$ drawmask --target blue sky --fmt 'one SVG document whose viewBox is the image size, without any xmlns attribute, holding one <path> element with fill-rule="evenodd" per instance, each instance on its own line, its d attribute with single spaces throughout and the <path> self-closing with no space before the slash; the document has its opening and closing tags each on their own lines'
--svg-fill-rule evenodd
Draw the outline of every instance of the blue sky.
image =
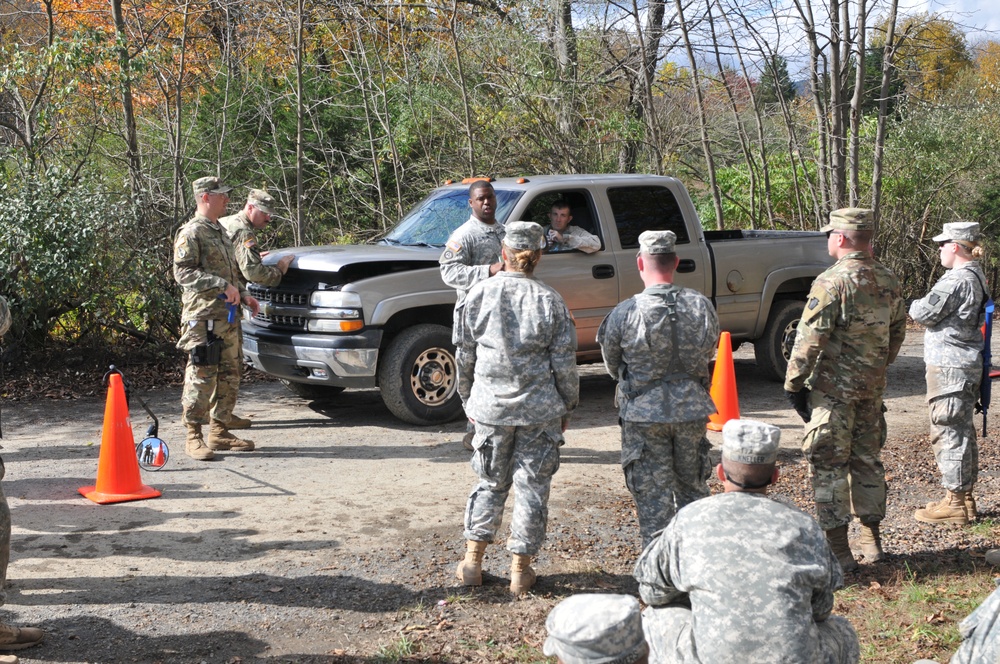
<svg viewBox="0 0 1000 664">
<path fill-rule="evenodd" d="M 950 15 L 955 22 L 968 27 L 967 35 L 970 42 L 989 38 L 1000 40 L 1000 2 L 984 0 L 918 0 L 911 5 L 906 0 L 901 0 L 901 12 L 906 7 L 907 14 L 911 8 L 915 11 L 925 11 L 942 14 L 946 16 Z"/>
</svg>

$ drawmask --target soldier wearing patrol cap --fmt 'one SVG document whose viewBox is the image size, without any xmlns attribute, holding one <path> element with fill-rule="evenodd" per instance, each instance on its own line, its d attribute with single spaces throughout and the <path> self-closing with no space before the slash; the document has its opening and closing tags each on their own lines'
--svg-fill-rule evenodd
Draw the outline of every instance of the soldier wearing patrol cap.
<svg viewBox="0 0 1000 664">
<path fill-rule="evenodd" d="M 979 264 L 982 253 L 979 224 L 974 222 L 944 223 L 943 232 L 932 239 L 940 245 L 940 262 L 947 270 L 926 296 L 912 303 L 909 312 L 914 321 L 925 326 L 924 353 L 932 445 L 946 493 L 941 501 L 928 503 L 926 507 L 916 510 L 915 517 L 920 522 L 966 524 L 976 516 L 976 507 L 972 492 L 978 476 L 978 450 L 974 414 L 982 376 L 983 337 L 980 329 L 985 321 L 985 306 L 989 296 L 986 279 Z"/>
<path fill-rule="evenodd" d="M 666 526 L 679 508 L 710 493 L 706 482 L 711 472 L 708 456 L 710 445 L 706 436 L 706 421 L 716 408 L 709 392 L 709 364 L 713 358 L 720 333 L 717 313 L 709 300 L 698 292 L 672 284 L 678 259 L 675 249 L 676 235 L 670 231 L 646 231 L 639 235 L 638 270 L 646 289 L 618 305 L 601 324 L 597 337 L 608 373 L 619 381 L 616 396 L 622 432 L 622 464 L 626 483 L 636 503 L 642 546 L 648 545 L 655 533 Z"/>
<path fill-rule="evenodd" d="M 505 268 L 493 278 L 483 280 L 472 287 L 465 299 L 458 331 L 458 389 L 466 414 L 474 424 L 472 467 L 479 479 L 468 498 L 465 514 L 466 557 L 457 567 L 457 576 L 464 585 L 482 585 L 481 562 L 487 545 L 496 539 L 509 490 L 514 488 L 514 506 L 507 547 L 512 554 L 510 590 L 517 595 L 528 591 L 536 580 L 530 564 L 545 538 L 551 480 L 559 465 L 559 450 L 568 421 L 579 400 L 579 381 L 576 363 L 576 333 L 572 318 L 561 296 L 555 290 L 532 277 L 545 242 L 539 224 L 509 221 L 501 252 Z"/>
<path fill-rule="evenodd" d="M 828 234 L 828 251 L 837 261 L 814 280 L 798 327 L 784 385 L 791 404 L 807 423 L 802 448 L 810 464 L 817 517 L 845 571 L 858 569 L 846 533 L 853 511 L 861 523 L 861 549 L 867 563 L 883 559 L 879 526 L 886 510 L 886 481 L 880 452 L 886 438 L 883 399 L 888 364 L 894 362 L 905 336 L 906 313 L 899 283 L 894 274 L 873 257 L 871 244 L 874 232 L 873 211 L 861 208 L 843 208 L 830 213 L 830 223 L 819 230 Z"/>
<path fill-rule="evenodd" d="M 567 598 L 554 607 L 546 619 L 546 628 L 548 635 L 543 647 L 543 653 L 550 657 L 555 656 L 560 664 L 647 664 L 649 648 L 645 640 L 639 603 L 634 597 L 614 594 L 579 594 Z"/>
<path fill-rule="evenodd" d="M 847 619 L 831 615 L 835 591 L 843 585 L 843 572 L 821 529 L 810 515 L 766 497 L 767 487 L 778 479 L 776 463 L 781 431 L 775 426 L 750 420 L 731 420 L 723 426 L 722 462 L 715 468 L 725 493 L 697 501 L 681 509 L 669 525 L 641 555 L 633 571 L 646 607 L 642 621 L 650 651 L 650 663 L 785 662 L 848 664 L 860 660 L 858 637 Z"/>
<path fill-rule="evenodd" d="M 173 274 L 182 291 L 182 319 L 183 333 L 177 345 L 179 349 L 190 352 L 182 397 L 182 419 L 187 430 L 186 453 L 197 461 L 214 459 L 214 450 L 248 451 L 254 449 L 252 441 L 239 439 L 230 432 L 227 425 L 237 398 L 240 378 L 239 319 L 229 323 L 228 305 L 244 305 L 257 314 L 260 305 L 245 288 L 232 245 L 225 230 L 217 221 L 227 206 L 230 188 L 215 177 L 203 177 L 194 181 L 192 186 L 197 208 L 194 217 L 178 230 L 174 243 Z M 203 435 L 202 426 L 211 423 L 207 442 Z"/>
<path fill-rule="evenodd" d="M 243 209 L 235 215 L 222 217 L 219 221 L 231 238 L 244 284 L 252 282 L 269 287 L 277 286 L 295 257 L 294 254 L 285 255 L 273 266 L 262 265 L 262 258 L 268 252 L 262 252 L 257 241 L 256 232 L 265 228 L 274 214 L 275 201 L 268 192 L 258 189 L 251 189 L 248 194 L 246 203 Z M 244 429 L 251 427 L 251 420 L 233 415 L 227 424 L 229 429 Z M 240 352 L 242 356 L 242 343 Z"/>
</svg>

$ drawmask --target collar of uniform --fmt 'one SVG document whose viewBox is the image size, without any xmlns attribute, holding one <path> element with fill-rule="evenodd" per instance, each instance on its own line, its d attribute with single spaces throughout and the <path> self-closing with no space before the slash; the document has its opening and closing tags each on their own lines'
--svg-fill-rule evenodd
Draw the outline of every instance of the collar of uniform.
<svg viewBox="0 0 1000 664">
<path fill-rule="evenodd" d="M 655 284 L 645 287 L 643 291 L 645 293 L 664 292 L 668 292 L 673 289 L 678 288 L 676 285 L 672 284 L 664 283 Z"/>
<path fill-rule="evenodd" d="M 223 232 L 221 224 L 217 221 L 213 221 L 210 219 L 199 213 L 195 213 L 192 221 L 205 225 L 218 231 Z"/>
<path fill-rule="evenodd" d="M 864 251 L 852 251 L 841 258 L 837 261 L 838 263 L 843 261 L 850 260 L 873 260 L 873 257 L 868 253 Z"/>
<path fill-rule="evenodd" d="M 501 276 L 505 278 L 531 278 L 525 272 L 519 272 L 503 270 L 498 272 L 496 276 Z"/>
<path fill-rule="evenodd" d="M 488 224 L 479 219 L 474 215 L 470 215 L 470 221 L 474 222 L 478 225 L 486 229 L 495 229 L 503 226 L 495 219 L 492 224 Z"/>
</svg>

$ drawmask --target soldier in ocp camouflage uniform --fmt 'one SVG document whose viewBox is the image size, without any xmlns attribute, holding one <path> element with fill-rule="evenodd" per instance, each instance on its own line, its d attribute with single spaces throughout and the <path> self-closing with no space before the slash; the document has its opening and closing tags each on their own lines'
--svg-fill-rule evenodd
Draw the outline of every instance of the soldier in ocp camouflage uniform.
<svg viewBox="0 0 1000 664">
<path fill-rule="evenodd" d="M 294 258 L 294 254 L 285 255 L 273 266 L 263 266 L 261 258 L 266 252 L 262 253 L 257 242 L 256 232 L 265 228 L 274 213 L 274 198 L 264 190 L 250 189 L 244 208 L 237 214 L 220 218 L 219 222 L 227 232 L 232 242 L 244 285 L 249 281 L 268 287 L 278 286 Z M 251 427 L 252 421 L 232 414 L 227 424 L 228 429 L 244 429 Z M 238 335 L 240 356 L 242 356 L 242 338 Z"/>
<path fill-rule="evenodd" d="M 846 537 L 852 511 L 861 521 L 861 548 L 868 563 L 883 559 L 879 527 L 886 510 L 886 481 L 880 453 L 886 439 L 883 399 L 888 364 L 894 361 L 905 337 L 906 314 L 899 283 L 894 274 L 873 258 L 871 245 L 874 229 L 873 213 L 870 209 L 846 208 L 831 212 L 829 224 L 820 229 L 828 234 L 828 251 L 837 261 L 814 280 L 797 331 L 784 386 L 794 407 L 807 422 L 802 447 L 811 469 L 817 517 L 845 571 L 858 569 Z"/>
<path fill-rule="evenodd" d="M 237 306 L 243 303 L 256 315 L 260 305 L 244 288 L 231 242 L 218 220 L 227 205 L 230 188 L 215 177 L 203 177 L 194 181 L 193 188 L 197 209 L 195 216 L 178 230 L 174 245 L 174 277 L 182 289 L 182 334 L 177 347 L 190 353 L 182 397 L 183 421 L 187 429 L 186 453 L 194 459 L 207 460 L 214 458 L 213 450 L 248 451 L 254 449 L 253 441 L 238 439 L 226 428 L 238 395 L 241 359 L 239 351 L 240 317 L 237 310 L 234 322 L 229 322 L 230 313 L 227 305 Z M 210 415 L 211 423 L 207 444 L 202 435 L 202 425 L 209 423 Z"/>
<path fill-rule="evenodd" d="M 928 503 L 926 507 L 916 510 L 915 519 L 927 523 L 955 523 L 963 525 L 976 516 L 973 490 L 978 474 L 978 451 L 974 412 L 982 377 L 984 340 L 980 328 L 985 323 L 985 306 L 989 297 L 985 278 L 978 260 L 984 253 L 979 245 L 980 229 L 976 222 L 945 223 L 942 233 L 932 239 L 940 244 L 940 261 L 947 271 L 925 297 L 912 303 L 909 312 L 914 321 L 925 326 L 924 351 L 930 420 L 931 441 L 946 493 L 941 501 Z"/>
<path fill-rule="evenodd" d="M 668 523 L 678 508 L 710 494 L 706 483 L 711 470 L 708 455 L 710 445 L 706 436 L 706 418 L 716 410 L 708 390 L 710 384 L 709 365 L 716 350 L 720 331 L 718 317 L 709 299 L 691 289 L 682 288 L 672 284 L 678 260 L 675 250 L 676 235 L 670 231 L 645 231 L 640 235 L 639 272 L 646 287 L 642 292 L 618 305 L 601 324 L 597 336 L 608 372 L 619 381 L 617 394 L 622 432 L 622 464 L 627 485 L 636 503 L 643 548 Z"/>
<path fill-rule="evenodd" d="M 10 510 L 4 493 L 0 484 L 0 606 L 4 603 L 6 598 L 5 591 L 7 569 L 10 557 L 11 525 Z M 31 627 L 19 628 L 0 622 L 0 651 L 24 649 L 35 645 L 43 639 L 45 633 L 40 629 Z M 4 297 L 0 295 L 0 342 L 12 325 L 12 318 L 8 302 Z M 0 664 L 17 664 L 18 658 L 14 656 L 0 655 Z M 5 475 L 5 465 L 0 457 L 0 481 Z"/>
<path fill-rule="evenodd" d="M 715 470 L 726 492 L 697 501 L 681 509 L 660 536 L 641 555 L 634 570 L 642 599 L 649 605 L 642 615 L 652 664 L 738 662 L 745 664 L 780 662 L 787 664 L 850 664 L 860 660 L 858 637 L 847 619 L 831 615 L 835 590 L 843 586 L 843 573 L 818 524 L 806 513 L 767 498 L 767 487 L 778 479 L 776 461 L 781 431 L 772 425 L 748 420 L 731 420 L 723 426 L 722 462 Z"/>
<path fill-rule="evenodd" d="M 549 614 L 546 620 L 546 628 L 548 635 L 543 647 L 544 654 L 550 657 L 555 656 L 560 664 L 647 664 L 649 649 L 644 636 L 639 602 L 634 597 L 614 594 L 578 594 L 561 601 Z"/>
<path fill-rule="evenodd" d="M 575 327 L 563 299 L 554 289 L 532 278 L 544 243 L 541 226 L 530 222 L 510 222 L 502 250 L 504 269 L 493 279 L 484 280 L 472 288 L 465 299 L 458 340 L 459 391 L 468 417 L 475 422 L 472 467 L 480 479 L 469 496 L 465 514 L 466 557 L 456 571 L 464 585 L 481 585 L 481 560 L 487 544 L 494 541 L 500 526 L 507 496 L 512 485 L 516 496 L 507 548 L 512 552 L 511 591 L 520 595 L 536 582 L 530 561 L 540 548 L 546 532 L 548 499 L 552 477 L 559 467 L 559 449 L 568 420 L 579 401 Z"/>
<path fill-rule="evenodd" d="M 469 186 L 469 202 L 472 212 L 469 220 L 452 232 L 439 259 L 441 275 L 445 284 L 456 289 L 456 303 L 454 311 L 452 342 L 457 346 L 463 306 L 468 291 L 479 282 L 493 276 L 504 268 L 500 253 L 505 231 L 504 226 L 495 220 L 497 201 L 493 186 L 485 180 L 477 180 Z M 475 431 L 470 422 L 462 442 L 466 449 L 472 450 L 472 439 Z"/>
</svg>

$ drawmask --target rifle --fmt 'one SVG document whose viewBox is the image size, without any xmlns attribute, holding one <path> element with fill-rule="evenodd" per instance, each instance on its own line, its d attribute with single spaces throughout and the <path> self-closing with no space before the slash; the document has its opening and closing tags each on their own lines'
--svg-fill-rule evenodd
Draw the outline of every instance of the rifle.
<svg viewBox="0 0 1000 664">
<path fill-rule="evenodd" d="M 982 376 L 980 388 L 980 400 L 976 410 L 983 414 L 982 436 L 987 437 L 987 413 L 991 399 L 991 377 L 992 365 L 991 342 L 993 317 L 995 305 L 992 298 L 988 298 L 985 307 L 985 323 L 983 327 L 984 345 L 982 353 L 983 361 Z"/>
</svg>

